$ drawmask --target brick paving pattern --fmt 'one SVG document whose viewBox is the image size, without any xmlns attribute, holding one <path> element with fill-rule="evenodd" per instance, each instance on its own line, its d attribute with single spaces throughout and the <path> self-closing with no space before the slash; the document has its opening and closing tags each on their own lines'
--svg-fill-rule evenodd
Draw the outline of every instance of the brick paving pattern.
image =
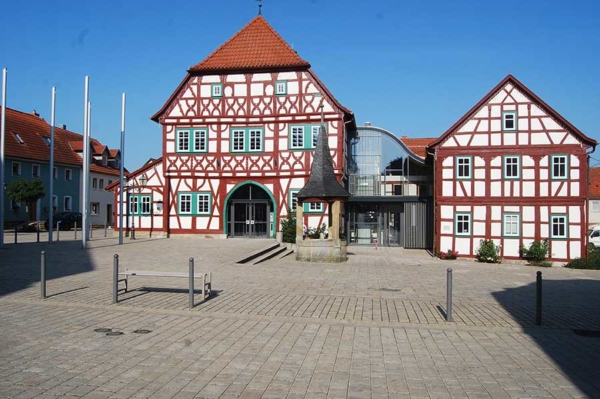
<svg viewBox="0 0 600 399">
<path fill-rule="evenodd" d="M 15 398 L 325 398 L 600 398 L 600 338 L 577 336 L 572 329 L 600 330 L 600 273 L 559 268 L 539 269 L 517 264 L 486 265 L 468 261 L 441 261 L 415 250 L 363 247 L 350 247 L 350 260 L 343 264 L 300 264 L 290 257 L 255 265 L 235 263 L 245 255 L 272 242 L 265 240 L 219 240 L 188 238 L 127 240 L 124 245 L 96 233 L 87 251 L 79 243 L 61 234 L 61 243 L 35 243 L 35 234 L 19 236 L 20 245 L 7 244 L 0 252 L 0 397 Z M 119 304 L 111 304 L 112 260 L 118 252 L 121 268 L 187 272 L 188 257 L 196 258 L 196 272 L 212 271 L 216 297 L 187 310 L 187 279 L 136 277 L 130 279 L 130 292 L 119 296 Z M 535 326 L 535 273 L 540 269 L 544 276 L 544 301 L 543 326 Z M 454 322 L 445 322 L 446 268 L 454 268 Z M 47 299 L 40 300 L 39 264 L 41 250 L 47 251 L 48 274 Z M 124 332 L 116 337 L 93 331 L 99 327 Z M 146 334 L 133 333 L 141 328 L 152 331 Z"/>
</svg>

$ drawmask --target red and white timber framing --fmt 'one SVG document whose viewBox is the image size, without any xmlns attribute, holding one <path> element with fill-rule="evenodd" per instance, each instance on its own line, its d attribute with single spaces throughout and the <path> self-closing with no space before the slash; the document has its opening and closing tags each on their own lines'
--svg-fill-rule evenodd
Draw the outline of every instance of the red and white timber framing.
<svg viewBox="0 0 600 399">
<path fill-rule="evenodd" d="M 152 194 L 152 204 L 162 203 L 162 212 L 153 205 L 153 215 L 135 218 L 136 230 L 156 233 L 202 235 L 218 237 L 226 237 L 226 197 L 239 186 L 250 183 L 261 187 L 267 191 L 274 201 L 276 226 L 270 234 L 280 230 L 280 220 L 286 217 L 290 199 L 290 190 L 300 190 L 308 180 L 315 150 L 299 150 L 291 149 L 290 125 L 319 125 L 323 116 L 336 175 L 340 182 L 344 177 L 346 148 L 344 115 L 349 111 L 342 108 L 318 79 L 310 70 L 284 72 L 187 76 L 159 114 L 158 120 L 163 126 L 163 157 L 152 166 L 156 174 L 148 175 L 148 184 L 140 193 Z M 231 153 L 231 130 L 235 128 L 263 128 L 263 151 L 256 153 Z M 207 153 L 176 153 L 176 131 L 181 128 L 200 128 L 208 130 Z M 212 197 L 210 214 L 205 216 L 178 215 L 178 192 L 210 192 Z M 328 209 L 325 203 L 321 214 L 304 214 L 304 222 L 309 228 L 328 224 Z M 286 81 L 287 91 L 285 95 L 275 95 L 275 82 Z M 212 98 L 212 84 L 222 84 L 222 98 Z M 145 166 L 129 176 L 136 179 L 149 169 Z M 115 208 L 128 214 L 122 205 Z M 118 186 L 114 197 L 118 204 Z M 311 136 L 305 134 L 305 141 Z"/>
<path fill-rule="evenodd" d="M 505 80 L 429 148 L 435 148 L 435 251 L 457 250 L 460 255 L 475 257 L 481 239 L 491 239 L 501 247 L 501 257 L 518 260 L 520 244 L 527 246 L 534 240 L 550 239 L 549 260 L 566 260 L 586 256 L 588 150 L 596 144 L 571 125 L 519 82 L 509 75 Z M 551 215 L 567 215 L 566 238 L 551 238 Z M 552 179 L 551 155 L 564 156 L 568 163 L 566 179 Z M 507 235 L 503 230 L 503 215 L 517 214 L 520 225 L 518 237 Z M 506 178 L 504 168 L 505 156 L 520 158 L 520 178 Z M 456 219 L 457 212 L 471 215 L 471 231 L 466 235 L 457 234 Z M 457 179 L 457 157 L 470 157 L 471 175 L 468 179 Z M 516 131 L 503 131 L 502 120 L 504 112 L 517 112 Z"/>
</svg>

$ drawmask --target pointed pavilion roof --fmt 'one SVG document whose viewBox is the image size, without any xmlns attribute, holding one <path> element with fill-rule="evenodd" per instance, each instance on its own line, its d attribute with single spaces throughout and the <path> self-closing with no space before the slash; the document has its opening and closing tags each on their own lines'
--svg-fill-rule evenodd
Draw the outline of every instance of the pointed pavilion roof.
<svg viewBox="0 0 600 399">
<path fill-rule="evenodd" d="M 271 26 L 262 16 L 258 15 L 232 37 L 201 62 L 189 68 L 189 73 L 213 73 L 217 71 L 252 70 L 299 68 L 310 68 L 310 64 L 299 56 Z"/>
<path fill-rule="evenodd" d="M 300 202 L 310 199 L 335 200 L 348 199 L 351 195 L 338 181 L 335 176 L 331 154 L 326 135 L 325 129 L 321 128 L 318 135 L 317 142 L 309 179 L 305 186 L 297 193 L 297 198 Z"/>
</svg>

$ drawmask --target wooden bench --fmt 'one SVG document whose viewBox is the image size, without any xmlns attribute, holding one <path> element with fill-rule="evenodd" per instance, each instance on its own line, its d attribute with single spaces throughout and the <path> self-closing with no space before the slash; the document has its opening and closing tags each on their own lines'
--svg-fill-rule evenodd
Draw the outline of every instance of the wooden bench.
<svg viewBox="0 0 600 399">
<path fill-rule="evenodd" d="M 113 294 L 113 299 L 120 290 L 118 287 L 118 282 L 125 282 L 125 287 L 124 291 L 128 293 L 128 279 L 133 276 L 156 277 L 183 278 L 189 279 L 189 305 L 190 309 L 194 307 L 195 303 L 194 298 L 194 279 L 202 279 L 201 292 L 203 301 L 210 297 L 212 292 L 211 286 L 212 284 L 212 273 L 193 273 L 193 270 L 189 273 L 179 272 L 145 271 L 147 270 L 131 270 L 125 269 L 125 271 L 118 271 L 118 267 L 117 265 L 116 278 L 117 286 L 113 287 L 117 292 Z M 121 275 L 125 277 L 124 279 L 120 279 Z"/>
</svg>

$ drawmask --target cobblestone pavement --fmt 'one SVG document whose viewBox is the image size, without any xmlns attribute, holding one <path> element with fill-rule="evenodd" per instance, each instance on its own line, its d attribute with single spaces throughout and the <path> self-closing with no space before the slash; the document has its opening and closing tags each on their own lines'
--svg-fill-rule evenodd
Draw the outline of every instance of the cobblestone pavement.
<svg viewBox="0 0 600 399">
<path fill-rule="evenodd" d="M 19 236 L 20 245 L 7 244 L 0 252 L 0 397 L 50 399 L 54 396 L 96 398 L 544 398 L 600 397 L 600 339 L 576 335 L 572 329 L 600 330 L 600 273 L 559 268 L 540 269 L 517 264 L 486 265 L 468 261 L 440 261 L 421 251 L 389 248 L 351 247 L 349 261 L 342 264 L 300 264 L 291 257 L 255 265 L 235 263 L 246 254 L 273 242 L 266 240 L 219 240 L 188 238 L 126 240 L 123 246 L 99 233 L 84 251 L 80 242 L 61 234 L 61 243 L 35 243 L 35 234 Z M 119 295 L 119 304 L 111 304 L 112 255 L 119 254 L 121 268 L 187 272 L 189 256 L 195 258 L 197 272 L 212 271 L 216 296 L 188 311 L 187 279 L 134 277 L 130 281 L 131 292 Z M 445 322 L 446 268 L 453 268 L 454 293 L 453 322 Z M 543 271 L 543 326 L 535 326 L 535 275 Z M 40 251 L 47 251 L 48 298 L 40 301 Z M 98 328 L 109 328 L 125 333 L 116 337 L 93 331 Z M 140 328 L 152 331 L 146 334 L 133 333 Z"/>
</svg>

